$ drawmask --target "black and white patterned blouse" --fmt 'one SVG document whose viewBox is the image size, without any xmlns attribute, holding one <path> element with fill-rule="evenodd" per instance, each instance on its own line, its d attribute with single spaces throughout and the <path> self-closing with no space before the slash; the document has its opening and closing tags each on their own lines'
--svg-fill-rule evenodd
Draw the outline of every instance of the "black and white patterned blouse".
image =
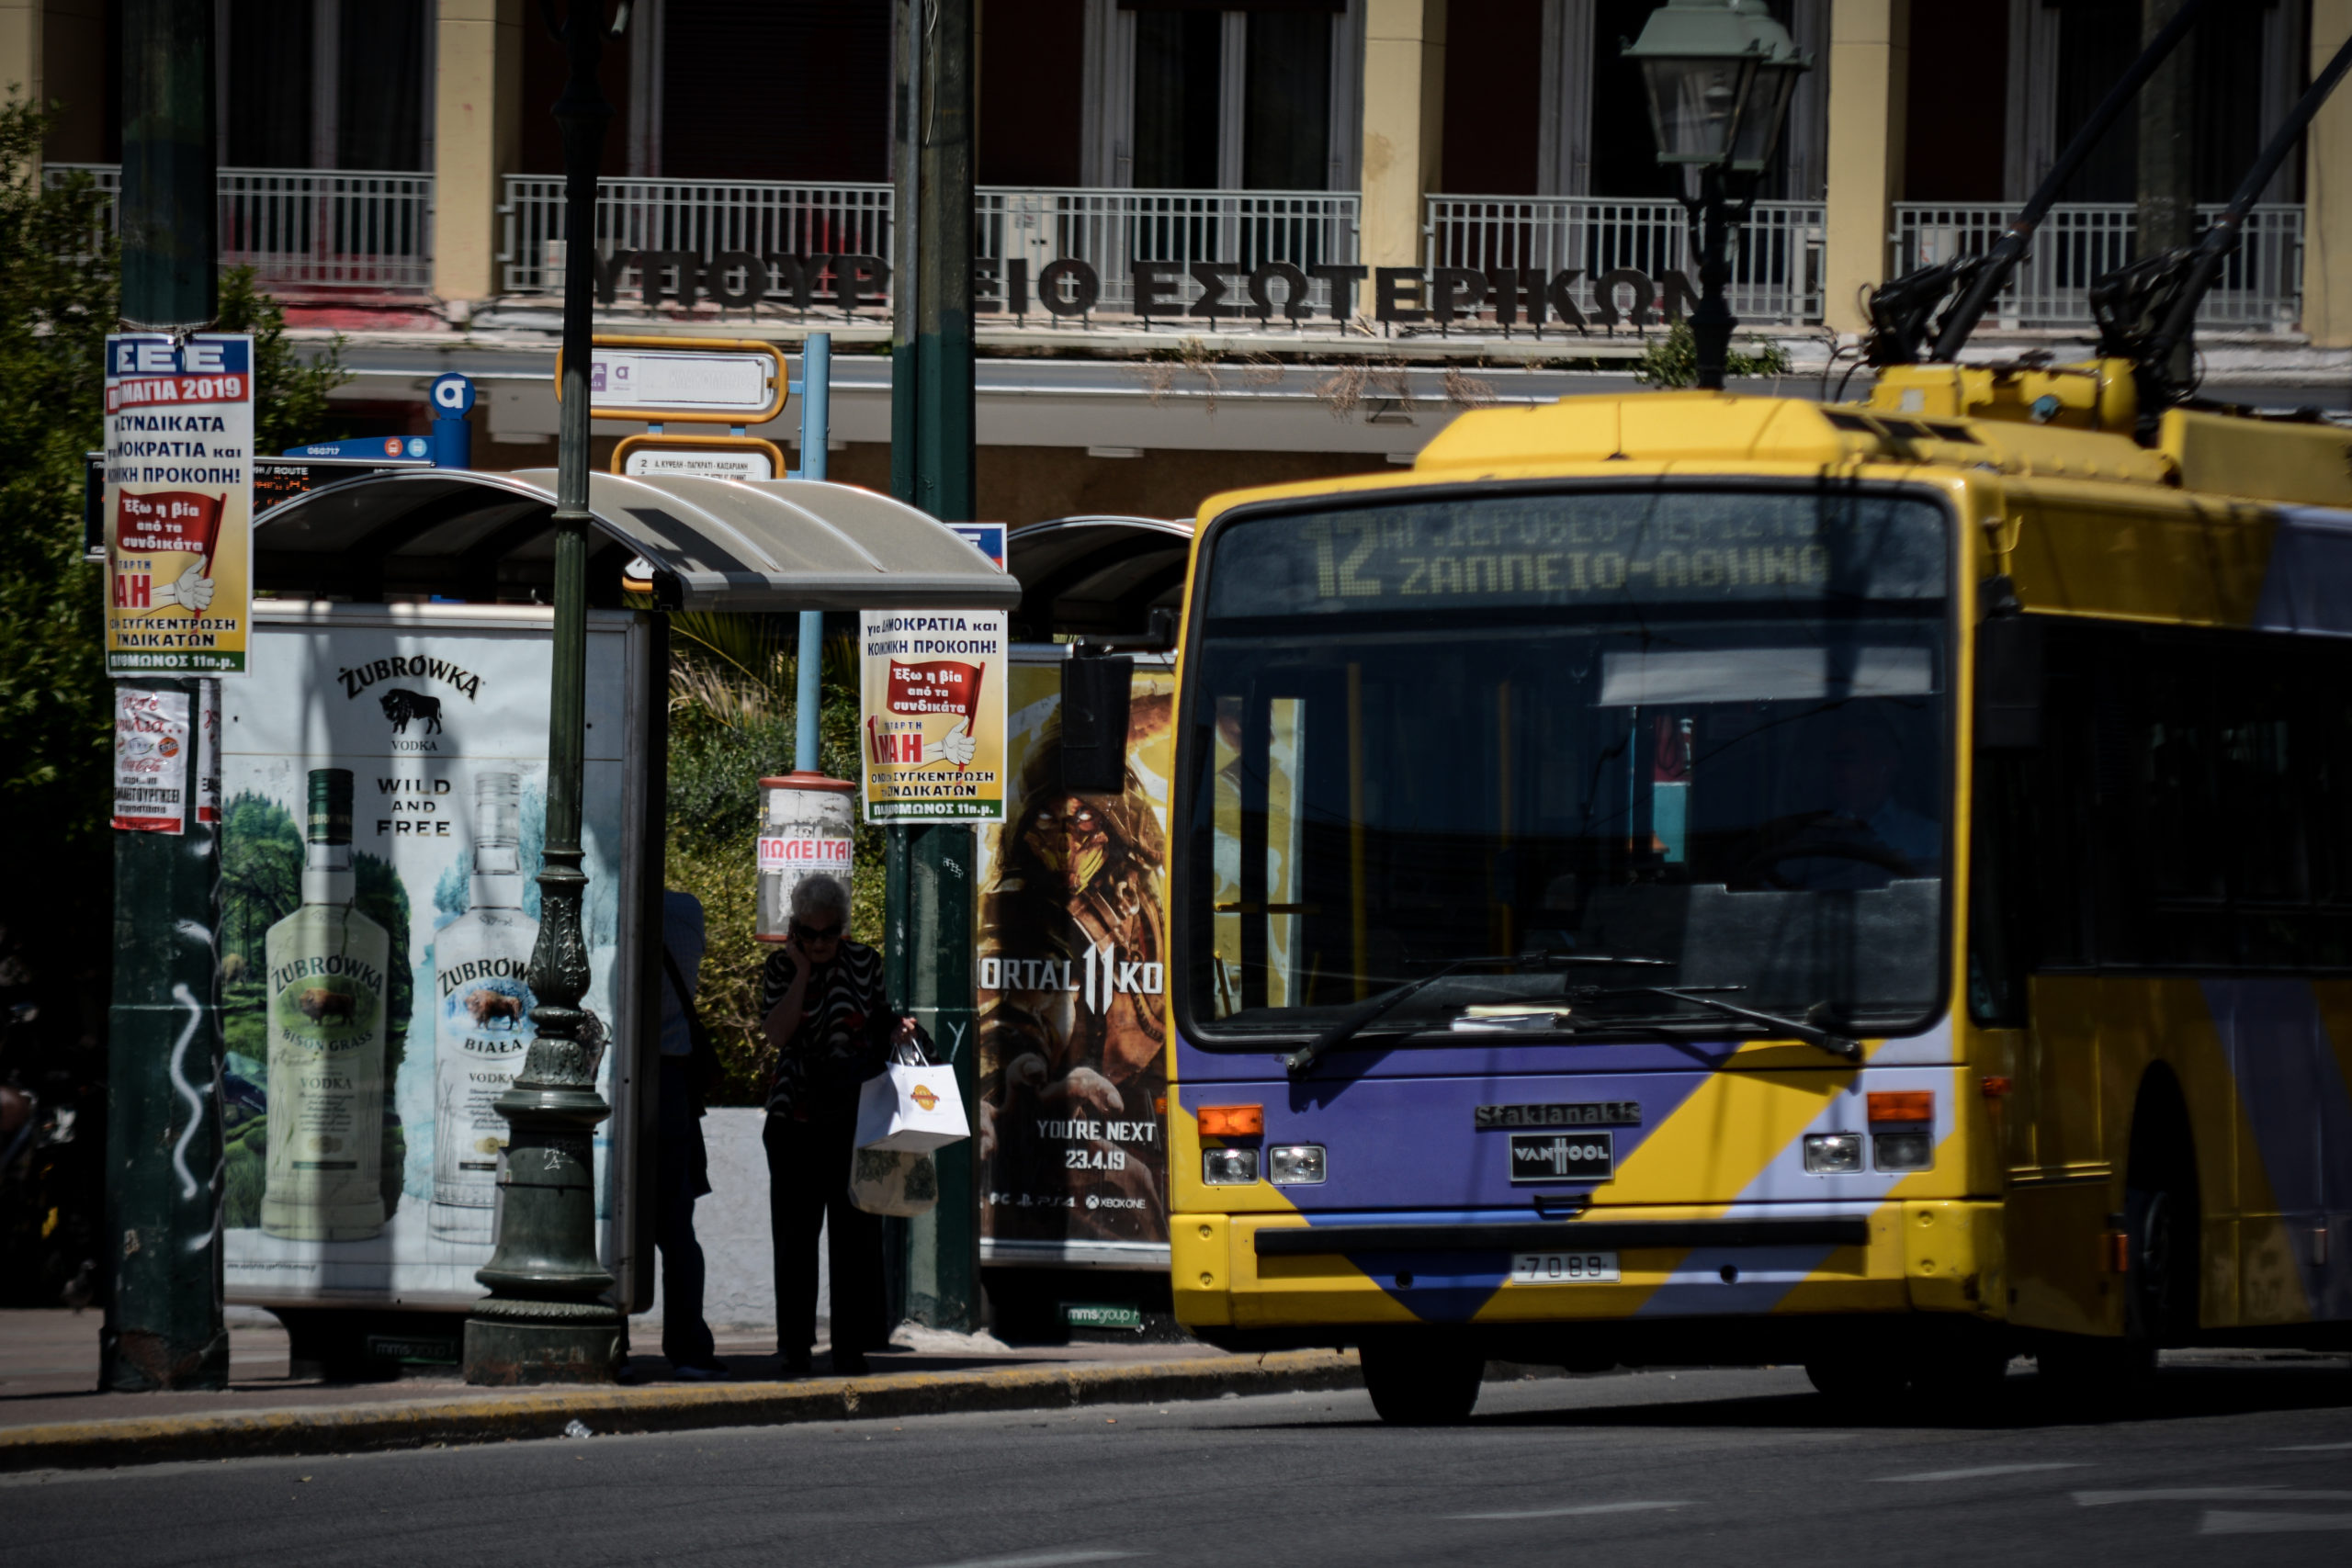
<svg viewBox="0 0 2352 1568">
<path fill-rule="evenodd" d="M 788 1113 L 860 1084 L 881 1069 L 897 1016 L 884 989 L 882 956 L 872 947 L 844 939 L 839 944 L 835 960 L 814 976 L 800 1025 L 785 1046 L 766 1106 L 770 1113 Z M 768 957 L 763 976 L 762 1018 L 774 1010 L 793 982 L 797 965 L 791 953 L 780 948 Z"/>
</svg>

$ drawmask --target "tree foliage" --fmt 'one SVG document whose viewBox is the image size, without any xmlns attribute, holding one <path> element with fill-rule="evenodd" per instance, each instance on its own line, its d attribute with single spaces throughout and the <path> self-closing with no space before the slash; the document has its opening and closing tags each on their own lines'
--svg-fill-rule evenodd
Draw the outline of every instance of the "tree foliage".
<svg viewBox="0 0 2352 1568">
<path fill-rule="evenodd" d="M 1690 388 L 1698 384 L 1695 342 L 1688 320 L 1676 321 L 1663 336 L 1648 344 L 1634 368 L 1635 378 L 1644 384 L 1663 388 Z M 1759 354 L 1745 354 L 1732 348 L 1726 355 L 1727 378 L 1779 377 L 1790 373 L 1792 365 L 1787 352 L 1777 344 L 1766 343 Z"/>
<path fill-rule="evenodd" d="M 111 690 L 103 667 L 102 569 L 83 559 L 84 455 L 102 446 L 103 340 L 119 323 L 119 254 L 107 220 L 107 197 L 84 175 L 45 185 L 37 162 L 49 117 L 17 99 L 0 107 L 0 817 L 16 828 L 7 889 L 0 892 L 0 941 L 13 934 L 36 970 L 68 964 L 80 990 L 103 996 L 109 919 Z M 286 340 L 283 311 L 245 270 L 222 275 L 217 328 L 255 335 L 255 422 L 263 452 L 326 435 L 328 391 L 345 378 L 336 345 L 307 363 Z"/>
<path fill-rule="evenodd" d="M 700 972 L 697 1010 L 713 1035 L 725 1073 L 713 1102 L 756 1105 L 772 1063 L 759 1028 L 762 972 L 770 950 L 754 942 L 759 777 L 790 772 L 794 764 L 797 616 L 687 614 L 671 617 L 673 653 L 669 711 L 667 884 L 703 900 L 707 946 Z M 821 768 L 836 778 L 859 778 L 857 671 L 854 642 L 835 637 L 824 646 L 820 732 Z M 860 825 L 853 847 L 851 933 L 857 940 L 879 945 L 882 929 L 882 830 Z"/>
</svg>

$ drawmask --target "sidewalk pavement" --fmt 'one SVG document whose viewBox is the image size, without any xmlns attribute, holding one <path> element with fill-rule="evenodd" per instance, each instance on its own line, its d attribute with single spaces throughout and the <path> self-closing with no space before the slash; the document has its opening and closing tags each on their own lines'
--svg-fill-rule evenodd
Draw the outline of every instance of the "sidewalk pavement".
<svg viewBox="0 0 2352 1568">
<path fill-rule="evenodd" d="M 98 1313 L 0 1311 L 0 1472 L 401 1449 L 458 1443 L 1170 1400 L 1361 1386 L 1355 1356 L 1310 1351 L 1261 1357 L 1230 1355 L 1202 1344 L 1092 1344 L 1012 1349 L 989 1339 L 901 1331 L 925 1347 L 875 1354 L 870 1375 L 782 1381 L 772 1338 L 718 1337 L 729 1376 L 718 1382 L 678 1382 L 660 1357 L 632 1357 L 620 1386 L 470 1388 L 454 1376 L 334 1384 L 288 1377 L 286 1334 L 273 1322 L 232 1325 L 232 1387 L 222 1392 L 132 1394 L 96 1393 Z"/>
</svg>

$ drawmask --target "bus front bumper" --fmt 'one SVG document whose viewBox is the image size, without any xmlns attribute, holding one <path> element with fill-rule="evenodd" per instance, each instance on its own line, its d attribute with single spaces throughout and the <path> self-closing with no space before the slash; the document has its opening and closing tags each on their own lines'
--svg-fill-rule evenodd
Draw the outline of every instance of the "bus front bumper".
<svg viewBox="0 0 2352 1568">
<path fill-rule="evenodd" d="M 1193 1329 L 1303 1330 L 1420 1324 L 1493 1325 L 1928 1312 L 2003 1318 L 2007 1297 L 1998 1202 L 1959 1200 L 1842 1204 L 1627 1207 L 1591 1212 L 1574 1221 L 1532 1224 L 1489 1214 L 1178 1214 L 1171 1217 L 1171 1269 L 1176 1317 Z M 1562 1257 L 1578 1259 L 1565 1269 L 1546 1264 Z"/>
</svg>

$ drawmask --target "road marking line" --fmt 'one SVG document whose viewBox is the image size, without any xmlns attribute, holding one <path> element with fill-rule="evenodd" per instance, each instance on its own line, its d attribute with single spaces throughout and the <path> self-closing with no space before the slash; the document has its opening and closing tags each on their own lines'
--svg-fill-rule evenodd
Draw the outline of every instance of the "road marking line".
<svg viewBox="0 0 2352 1568">
<path fill-rule="evenodd" d="M 1116 1550 L 1082 1550 L 1020 1554 L 966 1561 L 938 1566 L 942 1568 L 1065 1568 L 1069 1565 L 1099 1562 L 1147 1555 L 1137 1551 Z"/>
<path fill-rule="evenodd" d="M 2352 1442 L 2337 1442 L 2306 1445 L 2300 1445 L 2272 1448 L 2266 1451 L 2283 1452 L 2312 1452 L 2352 1450 Z"/>
<path fill-rule="evenodd" d="M 1879 1483 L 1931 1483 L 1982 1478 L 2084 1467 L 2088 1461 L 2016 1463 L 1942 1471 L 1875 1478 Z"/>
<path fill-rule="evenodd" d="M 2263 1514 L 2207 1509 L 2199 1534 L 2209 1535 L 2324 1531 L 2352 1531 L 2352 1514 Z"/>
<path fill-rule="evenodd" d="M 1680 1508 L 1693 1505 L 1681 1501 L 1630 1501 L 1521 1511 L 1480 1512 L 1452 1515 L 1445 1517 L 1457 1520 L 1511 1520 L 1545 1518 Z"/>
<path fill-rule="evenodd" d="M 2132 1490 L 2075 1492 L 2074 1498 L 2083 1507 L 2114 1504 L 2169 1501 L 2205 1502 L 2352 1502 L 2352 1491 L 2332 1490 L 2293 1490 L 2281 1487 L 2186 1487 Z"/>
</svg>

